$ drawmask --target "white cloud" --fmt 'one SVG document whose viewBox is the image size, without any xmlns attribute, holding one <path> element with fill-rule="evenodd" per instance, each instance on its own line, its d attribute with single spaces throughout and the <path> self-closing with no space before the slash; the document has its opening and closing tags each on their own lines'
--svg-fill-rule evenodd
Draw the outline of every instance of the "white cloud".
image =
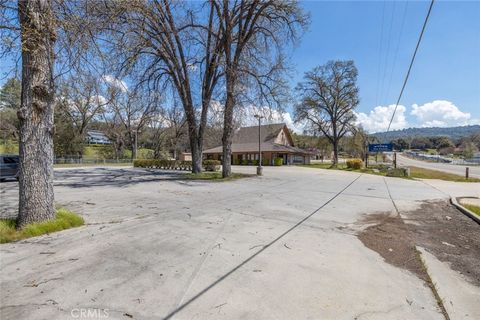
<svg viewBox="0 0 480 320">
<path fill-rule="evenodd" d="M 377 106 L 367 114 L 361 112 L 356 114 L 357 118 L 356 125 L 363 127 L 366 131 L 371 133 L 378 132 L 386 131 L 396 105 L 392 105 L 386 106 Z M 405 115 L 406 107 L 400 104 L 397 108 L 394 118 L 391 125 L 390 130 L 397 130 L 406 128 L 408 125 Z"/>
<path fill-rule="evenodd" d="M 106 83 L 119 89 L 124 92 L 128 91 L 128 87 L 126 83 L 122 80 L 114 77 L 115 76 L 109 75 L 105 75 L 102 77 L 105 82 Z"/>
<path fill-rule="evenodd" d="M 440 127 L 459 126 L 473 124 L 477 120 L 471 119 L 471 114 L 467 112 L 463 112 L 456 106 L 452 102 L 444 100 L 436 100 L 420 106 L 416 104 L 412 104 L 412 110 L 410 114 L 416 117 L 418 122 L 421 127 Z"/>
<path fill-rule="evenodd" d="M 290 113 L 277 110 L 266 107 L 259 107 L 250 105 L 244 108 L 239 108 L 235 110 L 234 118 L 236 122 L 240 123 L 241 126 L 251 126 L 258 125 L 258 119 L 254 116 L 258 114 L 263 115 L 262 124 L 266 124 L 285 123 L 290 130 L 296 133 L 302 133 L 304 129 L 303 124 L 295 124 Z M 223 111 L 224 105 L 218 101 L 212 101 L 210 107 L 209 118 L 211 123 L 223 125 Z"/>
</svg>

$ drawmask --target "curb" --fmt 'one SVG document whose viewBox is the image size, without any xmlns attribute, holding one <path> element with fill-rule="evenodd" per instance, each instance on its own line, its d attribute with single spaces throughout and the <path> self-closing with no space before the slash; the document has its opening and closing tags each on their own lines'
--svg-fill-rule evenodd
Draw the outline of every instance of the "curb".
<svg viewBox="0 0 480 320">
<path fill-rule="evenodd" d="M 479 224 L 480 224 L 480 217 L 468 209 L 462 206 L 457 200 L 459 198 L 451 197 L 450 201 L 456 208 L 466 215 Z"/>
<path fill-rule="evenodd" d="M 445 302 L 447 299 L 447 297 L 440 294 L 440 289 L 436 277 L 432 273 L 426 260 L 425 255 L 426 249 L 415 245 L 415 249 L 418 254 L 424 269 L 428 277 L 429 281 L 429 285 L 440 309 L 446 320 L 450 320 L 453 312 L 452 306 Z"/>
<path fill-rule="evenodd" d="M 438 304 L 446 320 L 467 320 L 480 319 L 480 310 L 478 307 L 478 303 L 480 296 L 480 288 L 469 282 L 458 272 L 450 268 L 449 264 L 441 261 L 426 249 L 419 246 L 415 246 L 421 261 L 430 280 L 429 285 Z"/>
</svg>

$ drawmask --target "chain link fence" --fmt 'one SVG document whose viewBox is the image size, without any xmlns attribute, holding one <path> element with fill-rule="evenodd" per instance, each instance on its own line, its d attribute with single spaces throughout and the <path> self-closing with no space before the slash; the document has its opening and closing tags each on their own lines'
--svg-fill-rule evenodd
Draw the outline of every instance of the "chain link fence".
<svg viewBox="0 0 480 320">
<path fill-rule="evenodd" d="M 72 164 L 92 164 L 90 165 L 97 164 L 132 164 L 133 160 L 129 158 L 127 159 L 109 159 L 97 157 L 89 157 L 77 156 L 74 155 L 70 156 L 55 157 L 54 164 L 63 165 L 63 164 L 67 165 Z"/>
</svg>

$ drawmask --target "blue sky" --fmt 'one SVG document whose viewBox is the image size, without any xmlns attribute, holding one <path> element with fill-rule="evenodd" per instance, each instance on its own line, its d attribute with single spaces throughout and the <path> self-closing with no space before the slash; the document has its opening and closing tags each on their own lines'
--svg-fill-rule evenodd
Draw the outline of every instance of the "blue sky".
<svg viewBox="0 0 480 320">
<path fill-rule="evenodd" d="M 397 1 L 345 2 L 306 1 L 301 3 L 311 14 L 311 24 L 308 32 L 304 35 L 300 44 L 293 53 L 293 62 L 296 70 L 295 83 L 301 80 L 304 72 L 331 59 L 353 59 L 359 71 L 358 83 L 360 90 L 359 121 L 370 131 L 380 131 L 386 128 L 386 122 L 393 107 L 397 98 L 423 23 L 430 2 L 420 1 L 401 2 Z M 480 123 L 480 1 L 463 2 L 453 1 L 436 1 L 408 83 L 393 125 L 397 129 L 414 126 L 448 126 Z M 385 107 L 373 109 L 379 106 Z"/>
<path fill-rule="evenodd" d="M 311 25 L 292 54 L 294 73 L 291 83 L 293 88 L 301 80 L 305 72 L 330 60 L 341 59 L 353 59 L 359 71 L 360 104 L 358 108 L 358 123 L 370 132 L 384 131 L 388 124 L 424 20 L 430 1 L 302 1 L 301 5 L 311 14 Z M 480 124 L 480 1 L 436 1 L 407 86 L 391 128 L 400 129 L 409 127 L 450 126 Z M 299 131 L 299 126 L 293 124 L 291 110 L 283 114 L 284 121 Z M 11 68 L 11 63 L 2 60 L 0 67 L 1 76 Z M 4 82 L 4 78 L 0 76 L 0 83 Z"/>
</svg>

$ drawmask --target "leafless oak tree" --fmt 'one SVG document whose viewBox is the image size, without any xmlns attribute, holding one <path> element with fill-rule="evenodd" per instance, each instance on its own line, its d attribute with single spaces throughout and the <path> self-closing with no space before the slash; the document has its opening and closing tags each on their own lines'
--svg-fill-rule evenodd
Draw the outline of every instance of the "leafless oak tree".
<svg viewBox="0 0 480 320">
<path fill-rule="evenodd" d="M 298 122 L 304 122 L 311 130 L 322 134 L 329 140 L 333 147 L 334 156 L 333 161 L 334 166 L 338 164 L 338 147 L 340 139 L 353 129 L 355 117 L 354 111 L 359 103 L 359 90 L 356 83 L 358 73 L 353 61 L 330 61 L 324 65 L 316 67 L 312 71 L 305 73 L 304 81 L 298 84 L 297 89 L 300 101 L 295 108 L 295 120 Z"/>
<path fill-rule="evenodd" d="M 98 117 L 108 103 L 107 99 L 100 94 L 101 80 L 91 74 L 74 73 L 76 74 L 67 78 L 59 85 L 58 95 L 57 100 L 66 107 L 64 109 L 65 114 L 69 117 L 74 126 L 75 134 L 82 142 L 85 138 L 86 131 L 90 123 L 97 117 Z"/>
<path fill-rule="evenodd" d="M 113 140 L 126 138 L 127 142 L 130 147 L 132 160 L 137 158 L 136 151 L 137 153 L 138 134 L 157 117 L 159 116 L 160 106 L 160 99 L 158 94 L 149 91 L 140 86 L 133 89 L 121 88 L 109 85 L 107 89 L 105 106 L 102 111 L 103 119 L 112 129 L 109 133 L 114 133 Z"/>
<path fill-rule="evenodd" d="M 183 106 L 187 123 L 193 162 L 192 172 L 200 172 L 202 168 L 201 164 L 204 134 L 207 123 L 207 115 L 210 102 L 219 82 L 222 72 L 220 67 L 221 51 L 218 34 L 218 23 L 216 22 L 212 3 L 203 4 L 176 2 L 168 0 L 157 0 L 153 1 L 132 1 L 118 2 L 106 1 L 103 6 L 110 11 L 116 6 L 117 16 L 112 21 L 110 44 L 119 62 L 118 70 L 123 73 L 137 73 L 138 83 L 147 83 L 150 88 L 161 93 L 172 87 L 176 90 L 177 95 Z"/>
<path fill-rule="evenodd" d="M 223 145 L 222 172 L 223 177 L 231 176 L 231 149 L 234 127 L 234 110 L 239 101 L 239 95 L 251 90 L 256 87 L 262 98 L 275 97 L 281 81 L 278 76 L 284 68 L 283 63 L 282 46 L 296 39 L 299 28 L 306 25 L 308 18 L 303 12 L 296 1 L 278 1 L 244 0 L 232 1 L 224 0 L 222 1 L 211 1 L 217 14 L 220 27 L 223 61 L 225 73 L 226 92 L 224 110 L 224 127 L 222 141 Z"/>
<path fill-rule="evenodd" d="M 154 157 L 158 159 L 165 157 L 165 151 L 169 150 L 173 150 L 173 157 L 177 159 L 178 155 L 177 152 L 185 148 L 180 147 L 185 144 L 185 139 L 188 135 L 188 130 L 184 112 L 182 108 L 174 101 L 173 106 L 164 108 L 157 118 L 152 120 L 150 127 L 152 134 L 152 144 L 154 151 Z"/>
</svg>

